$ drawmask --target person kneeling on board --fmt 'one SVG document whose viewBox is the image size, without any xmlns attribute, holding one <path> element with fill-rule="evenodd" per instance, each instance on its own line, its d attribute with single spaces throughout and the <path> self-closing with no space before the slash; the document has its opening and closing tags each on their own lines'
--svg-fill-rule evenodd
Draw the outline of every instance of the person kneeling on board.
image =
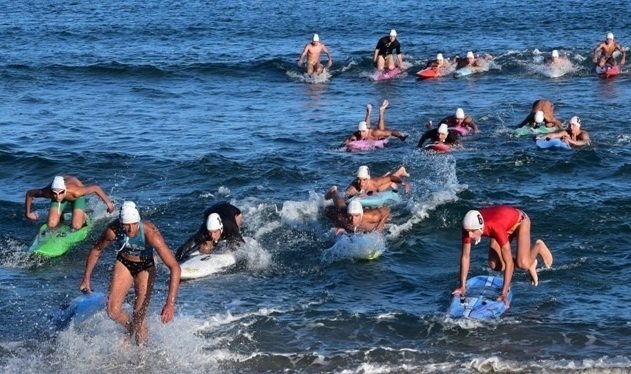
<svg viewBox="0 0 631 374">
<path fill-rule="evenodd" d="M 521 123 L 517 125 L 517 128 L 527 125 L 533 128 L 544 127 L 554 127 L 561 128 L 562 122 L 554 117 L 554 105 L 548 100 L 541 99 L 535 101 L 532 106 L 531 112 L 529 114 Z"/>
<path fill-rule="evenodd" d="M 397 191 L 398 184 L 401 184 L 404 188 L 406 192 L 409 192 L 411 185 L 405 182 L 403 178 L 411 176 L 407 172 L 404 166 L 399 167 L 396 171 L 386 173 L 385 175 L 371 178 L 369 171 L 368 166 L 363 165 L 358 168 L 357 176 L 347 188 L 345 194 L 346 198 L 357 196 L 361 196 L 370 195 L 374 193 L 381 192 L 391 189 Z"/>
<path fill-rule="evenodd" d="M 392 70 L 396 68 L 395 58 L 398 59 L 398 65 L 402 70 L 404 67 L 403 60 L 403 56 L 401 52 L 401 46 L 397 38 L 397 32 L 393 28 L 388 35 L 380 38 L 375 48 L 373 55 L 373 62 L 378 71 L 383 71 L 386 67 L 388 70 Z"/>
<path fill-rule="evenodd" d="M 77 230 L 84 226 L 86 222 L 86 202 L 85 195 L 92 194 L 96 194 L 107 206 L 107 212 L 110 213 L 114 212 L 114 206 L 108 197 L 99 185 L 84 186 L 80 180 L 75 177 L 69 176 L 55 176 L 51 184 L 41 189 L 34 189 L 27 191 L 25 201 L 25 216 L 32 221 L 36 221 L 38 217 L 31 207 L 33 198 L 48 198 L 51 202 L 47 221 L 48 227 L 52 229 L 57 227 L 62 220 L 64 211 L 72 211 L 72 221 L 69 225 L 74 229 Z"/>
<path fill-rule="evenodd" d="M 452 130 L 449 130 L 447 124 L 443 123 L 437 128 L 429 129 L 423 134 L 418 143 L 417 147 L 420 149 L 428 138 L 432 143 L 443 143 L 450 146 L 457 145 L 458 143 L 459 136 L 457 132 Z"/>
<path fill-rule="evenodd" d="M 176 254 L 176 259 L 180 262 L 184 261 L 191 252 L 197 249 L 200 253 L 207 254 L 212 252 L 221 241 L 226 240 L 231 246 L 245 242 L 241 234 L 240 229 L 243 219 L 240 209 L 226 202 L 220 202 L 207 209 L 204 213 L 204 221 L 196 233 L 177 249 Z"/>
<path fill-rule="evenodd" d="M 397 137 L 404 142 L 408 135 L 405 135 L 396 130 L 390 130 L 385 127 L 385 111 L 389 104 L 388 100 L 384 100 L 379 110 L 378 123 L 377 129 L 371 129 L 370 119 L 372 108 L 372 104 L 367 104 L 366 109 L 366 113 L 364 121 L 359 122 L 357 131 L 344 140 L 343 146 L 353 141 L 364 140 L 379 140 L 386 139 L 390 137 Z"/>
<path fill-rule="evenodd" d="M 537 263 L 537 256 L 541 256 L 546 268 L 550 268 L 553 262 L 553 255 L 542 240 L 537 240 L 531 248 L 531 221 L 525 212 L 510 206 L 502 205 L 468 211 L 464 217 L 462 224 L 462 244 L 460 260 L 460 271 L 459 275 L 460 285 L 451 293 L 464 296 L 468 272 L 469 272 L 471 248 L 472 244 L 477 245 L 483 236 L 490 238 L 488 254 L 488 264 L 491 269 L 504 272 L 504 282 L 502 292 L 498 299 L 503 301 L 508 306 L 507 296 L 510 286 L 515 266 L 528 271 L 533 285 L 538 286 Z M 513 258 L 510 241 L 517 238 L 517 247 L 515 259 Z"/>
<path fill-rule="evenodd" d="M 590 141 L 589 134 L 585 131 L 581 129 L 581 122 L 579 117 L 575 116 L 571 118 L 568 129 L 553 133 L 538 136 L 537 139 L 553 139 L 557 138 L 562 140 L 571 147 L 576 148 L 590 145 Z"/>
<path fill-rule="evenodd" d="M 375 231 L 382 231 L 387 220 L 389 219 L 391 211 L 389 207 L 383 207 L 371 209 L 363 209 L 360 201 L 356 200 L 351 200 L 347 206 L 342 196 L 338 195 L 337 187 L 333 186 L 325 195 L 325 199 L 333 199 L 333 205 L 325 208 L 325 215 L 332 220 L 335 226 L 335 234 L 350 233 L 365 233 Z"/>
<path fill-rule="evenodd" d="M 161 314 L 162 323 L 169 323 L 174 317 L 175 301 L 180 281 L 180 267 L 158 229 L 150 221 L 142 220 L 134 202 L 127 201 L 123 203 L 119 218 L 107 226 L 97 243 L 93 246 L 87 257 L 84 275 L 80 287 L 81 291 L 91 293 L 91 275 L 103 250 L 116 240 L 118 254 L 114 265 L 109 293 L 107 301 L 107 313 L 110 318 L 124 327 L 129 337 L 134 338 L 138 345 L 145 344 L 148 339 L 148 325 L 146 319 L 147 310 L 151 297 L 156 271 L 154 260 L 154 249 L 162 261 L 170 269 L 170 275 L 167 296 Z M 136 292 L 136 297 L 131 318 L 123 308 L 123 304 L 132 284 Z"/>
</svg>

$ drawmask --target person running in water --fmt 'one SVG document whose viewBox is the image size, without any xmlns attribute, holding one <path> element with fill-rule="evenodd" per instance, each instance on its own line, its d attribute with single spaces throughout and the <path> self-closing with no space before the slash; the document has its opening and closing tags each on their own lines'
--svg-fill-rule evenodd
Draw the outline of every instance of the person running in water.
<svg viewBox="0 0 631 374">
<path fill-rule="evenodd" d="M 313 34 L 311 42 L 305 45 L 301 54 L 298 59 L 298 65 L 301 66 L 306 56 L 306 63 L 305 72 L 310 75 L 314 73 L 320 74 L 325 70 L 320 60 L 320 56 L 323 52 L 327 56 L 328 60 L 327 68 L 331 67 L 333 62 L 332 55 L 328 49 L 320 40 L 318 34 Z"/>
</svg>

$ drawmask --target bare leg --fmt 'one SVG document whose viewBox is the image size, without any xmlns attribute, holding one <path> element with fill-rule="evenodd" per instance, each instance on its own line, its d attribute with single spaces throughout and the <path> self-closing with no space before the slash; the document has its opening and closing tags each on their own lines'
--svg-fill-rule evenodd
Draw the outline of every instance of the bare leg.
<svg viewBox="0 0 631 374">
<path fill-rule="evenodd" d="M 148 339 L 148 327 L 146 317 L 147 309 L 150 301 L 155 274 L 156 270 L 154 266 L 145 271 L 140 272 L 135 278 L 135 286 L 136 298 L 131 326 L 132 335 L 135 335 L 137 345 L 143 345 L 147 343 Z"/>
<path fill-rule="evenodd" d="M 490 242 L 488 256 L 488 264 L 490 268 L 496 271 L 503 271 L 505 268 L 505 264 L 502 258 L 501 253 L 501 249 L 499 245 L 495 239 L 490 239 Z"/>
<path fill-rule="evenodd" d="M 385 130 L 385 117 L 384 115 L 385 111 L 389 104 L 388 100 L 384 100 L 382 104 L 379 109 L 378 128 L 378 129 L 383 130 Z"/>
<path fill-rule="evenodd" d="M 372 105 L 371 104 L 367 104 L 366 107 L 366 113 L 364 121 L 365 121 L 368 129 L 372 128 L 371 127 L 371 122 L 370 124 L 371 118 Z"/>
<path fill-rule="evenodd" d="M 401 177 L 410 177 L 410 174 L 409 174 L 404 166 L 400 166 L 392 175 L 400 178 Z"/>
<path fill-rule="evenodd" d="M 72 221 L 71 225 L 74 230 L 78 230 L 82 228 L 84 225 L 86 221 L 86 216 L 84 211 L 80 209 L 74 209 L 72 213 Z"/>
<path fill-rule="evenodd" d="M 389 55 L 388 57 L 387 55 L 387 60 L 388 70 L 392 70 L 395 69 L 396 66 L 395 65 L 393 55 Z"/>
<path fill-rule="evenodd" d="M 61 220 L 61 214 L 62 214 L 60 210 L 55 208 L 50 208 L 49 211 L 48 215 L 47 224 L 50 229 L 52 229 L 56 228 L 59 224 Z"/>
<path fill-rule="evenodd" d="M 128 269 L 120 262 L 116 260 L 114 266 L 110 288 L 107 304 L 107 315 L 113 320 L 124 327 L 128 335 L 131 336 L 132 330 L 129 316 L 122 308 L 125 297 L 129 289 L 133 283 L 133 279 Z"/>
<path fill-rule="evenodd" d="M 384 69 L 385 64 L 385 60 L 384 60 L 383 56 L 379 55 L 377 58 L 376 67 L 378 71 L 383 71 Z"/>
<path fill-rule="evenodd" d="M 516 229 L 517 239 L 517 257 L 515 262 L 517 267 L 527 270 L 532 280 L 533 285 L 538 285 L 538 276 L 536 271 L 537 261 L 537 256 L 541 255 L 545 265 L 548 269 L 552 265 L 553 259 L 551 252 L 542 240 L 537 240 L 534 246 L 531 249 L 530 229 L 531 223 L 529 218 L 526 216 Z"/>
</svg>

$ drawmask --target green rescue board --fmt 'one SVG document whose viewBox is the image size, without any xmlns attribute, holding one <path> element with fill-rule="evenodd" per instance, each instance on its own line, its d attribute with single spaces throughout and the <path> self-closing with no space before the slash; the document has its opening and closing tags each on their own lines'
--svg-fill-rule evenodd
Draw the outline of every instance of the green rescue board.
<svg viewBox="0 0 631 374">
<path fill-rule="evenodd" d="M 535 135 L 551 133 L 552 132 L 557 131 L 557 129 L 553 127 L 552 128 L 544 127 L 540 127 L 535 129 L 527 126 L 523 126 L 513 131 L 514 136 L 520 137 L 524 136 Z"/>
<path fill-rule="evenodd" d="M 87 216 L 86 223 L 80 230 L 74 230 L 64 222 L 59 225 L 55 230 L 49 230 L 47 224 L 42 225 L 33 243 L 30 248 L 30 252 L 42 256 L 51 258 L 61 256 L 86 238 L 93 226 L 91 219 Z"/>
<path fill-rule="evenodd" d="M 372 261 L 370 260 L 374 260 L 380 257 L 382 253 L 382 250 L 378 249 L 373 249 L 369 250 L 366 257 L 362 259 Z"/>
</svg>

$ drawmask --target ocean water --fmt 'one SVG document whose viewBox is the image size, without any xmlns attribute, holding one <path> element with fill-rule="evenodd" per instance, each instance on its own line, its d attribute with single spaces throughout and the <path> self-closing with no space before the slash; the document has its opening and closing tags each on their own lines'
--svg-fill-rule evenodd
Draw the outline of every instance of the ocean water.
<svg viewBox="0 0 631 374">
<path fill-rule="evenodd" d="M 630 372 L 631 218 L 631 108 L 631 86 L 627 67 L 616 79 L 602 80 L 591 71 L 591 50 L 610 30 L 623 45 L 631 44 L 629 4 L 623 3 L 483 1 L 459 2 L 396 1 L 376 4 L 336 1 L 319 4 L 303 1 L 287 4 L 264 1 L 203 2 L 112 1 L 99 3 L 80 1 L 1 2 L 4 17 L 0 21 L 0 274 L 0 367 L 2 372 L 140 372 L 311 373 Z M 142 349 L 121 344 L 122 330 L 101 312 L 82 324 L 59 332 L 50 325 L 49 311 L 77 296 L 87 252 L 110 219 L 102 203 L 91 197 L 97 227 L 86 241 L 59 259 L 42 262 L 27 254 L 38 227 L 23 216 L 25 191 L 45 186 L 58 174 L 76 175 L 85 183 L 101 185 L 119 207 L 123 200 L 136 200 L 143 217 L 157 224 L 171 248 L 176 248 L 198 227 L 205 207 L 224 199 L 243 209 L 247 243 L 237 251 L 239 264 L 225 273 L 180 285 L 175 321 L 165 326 L 158 321 L 169 272 L 161 265 L 150 309 L 150 344 Z M 451 292 L 458 280 L 460 221 L 468 209 L 502 203 L 517 205 L 531 216 L 533 238 L 544 238 L 556 258 L 552 269 L 539 271 L 540 285 L 532 288 L 524 272 L 515 272 L 512 307 L 500 320 L 491 322 L 455 321 L 446 317 Z M 412 191 L 395 208 L 383 236 L 383 256 L 365 263 L 338 252 L 333 259 L 322 254 L 334 244 L 323 210 L 323 195 L 332 184 L 344 189 L 362 163 L 379 175 L 404 164 L 411 175 Z M 594 144 L 591 148 L 566 153 L 538 151 L 530 139 L 512 138 L 510 130 L 527 115 L 534 99 L 553 100 L 559 119 L 579 115 Z M 427 154 L 415 148 L 425 123 L 453 113 L 460 106 L 477 121 L 482 133 L 463 140 L 463 149 L 444 155 Z M 384 99 L 391 101 L 386 113 L 386 125 L 411 135 L 404 143 L 394 138 L 385 149 L 359 154 L 345 152 L 338 146 L 363 118 L 367 102 L 377 108 Z M 463 56 L 468 50 L 495 55 L 494 66 L 486 73 L 464 79 L 417 80 L 415 75 L 435 53 Z M 374 82 L 371 55 L 379 37 L 397 29 L 408 71 L 387 82 Z M 316 85 L 306 82 L 295 60 L 314 31 L 334 54 L 330 80 Z M 560 78 L 551 78 L 539 61 L 554 48 L 570 58 L 573 66 Z M 95 290 L 106 292 L 115 255 L 112 247 L 103 254 L 91 279 Z M 487 274 L 485 241 L 473 249 L 471 275 Z M 39 216 L 46 216 L 47 202 L 36 200 Z"/>
</svg>

